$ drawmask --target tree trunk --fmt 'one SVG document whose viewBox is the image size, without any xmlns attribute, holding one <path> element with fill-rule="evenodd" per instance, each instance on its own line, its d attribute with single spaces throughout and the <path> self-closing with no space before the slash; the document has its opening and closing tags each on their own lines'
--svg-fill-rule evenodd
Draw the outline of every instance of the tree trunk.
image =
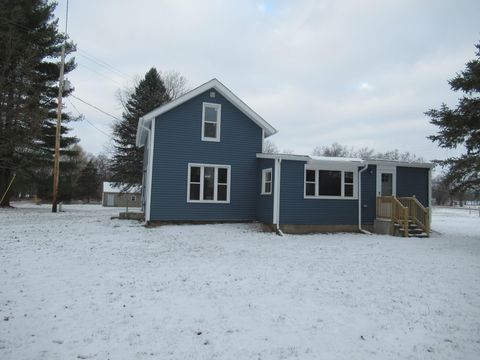
<svg viewBox="0 0 480 360">
<path fill-rule="evenodd" d="M 1 169 L 0 184 L 0 200 L 2 200 L 0 203 L 0 207 L 10 207 L 11 188 L 10 188 L 7 193 L 7 189 L 11 180 L 11 173 L 12 173 L 10 169 L 4 169 Z M 3 201 L 2 199 L 3 196 Z"/>
</svg>

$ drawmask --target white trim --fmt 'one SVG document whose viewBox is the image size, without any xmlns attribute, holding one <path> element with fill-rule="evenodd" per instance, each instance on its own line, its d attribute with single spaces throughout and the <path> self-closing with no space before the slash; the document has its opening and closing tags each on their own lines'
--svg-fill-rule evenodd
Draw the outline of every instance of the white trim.
<svg viewBox="0 0 480 360">
<path fill-rule="evenodd" d="M 381 196 L 381 174 L 384 173 L 388 173 L 392 174 L 392 196 L 396 196 L 397 180 L 396 171 L 396 167 L 394 166 L 377 165 L 376 182 L 376 197 Z"/>
<path fill-rule="evenodd" d="M 186 198 L 187 203 L 203 203 L 226 204 L 230 204 L 231 179 L 231 165 L 216 164 L 194 163 L 188 163 L 187 180 L 187 200 Z M 204 175 L 204 167 L 214 167 L 214 200 L 195 200 L 190 200 L 190 183 L 191 167 L 200 167 L 200 184 L 199 182 L 200 190 L 199 195 L 200 199 L 203 199 L 204 195 L 203 193 Z M 227 169 L 227 200 L 216 200 L 218 195 L 218 169 L 220 168 Z"/>
<path fill-rule="evenodd" d="M 273 203 L 273 223 L 277 228 L 279 230 L 280 223 L 279 218 L 280 220 L 280 191 L 281 167 L 281 163 L 282 159 L 276 158 L 274 165 L 274 181 L 273 196 L 274 194 Z"/>
<path fill-rule="evenodd" d="M 273 175 L 272 168 L 267 168 L 262 170 L 261 192 L 261 195 L 271 195 L 272 193 L 273 179 Z M 270 191 L 268 192 L 265 191 L 265 186 L 267 183 L 270 183 Z M 270 181 L 268 182 L 266 180 L 266 175 L 269 171 L 270 173 Z"/>
<path fill-rule="evenodd" d="M 153 156 L 154 152 L 155 122 L 154 118 L 151 123 L 151 127 L 148 134 L 149 148 L 149 152 L 147 162 L 148 162 L 147 169 L 147 183 L 148 181 L 147 190 L 148 194 L 145 194 L 146 207 L 145 208 L 145 219 L 147 222 L 151 220 L 152 185 L 153 181 Z"/>
<path fill-rule="evenodd" d="M 358 200 L 357 182 L 358 184 L 358 169 L 357 164 L 349 164 L 349 166 L 335 166 L 331 164 L 328 164 L 321 166 L 317 164 L 313 165 L 309 164 L 304 164 L 304 188 L 303 195 L 304 199 L 324 199 L 347 200 Z M 319 178 L 318 171 L 336 171 L 341 172 L 341 195 L 319 195 L 318 191 L 319 189 Z M 306 170 L 311 170 L 315 171 L 315 195 L 306 195 Z M 353 173 L 353 197 L 345 196 L 345 172 L 349 172 Z"/>
<path fill-rule="evenodd" d="M 247 105 L 222 83 L 216 79 L 213 79 L 209 81 L 166 104 L 159 107 L 148 113 L 139 119 L 139 125 L 137 129 L 137 146 L 140 147 L 145 140 L 143 134 L 144 127 L 156 117 L 172 109 L 197 96 L 213 88 L 217 91 L 238 108 L 242 112 L 260 127 L 265 130 L 266 138 L 277 133 L 276 129 L 268 123 L 259 115 Z"/>
<path fill-rule="evenodd" d="M 216 142 L 220 142 L 221 120 L 221 104 L 215 103 L 203 102 L 202 107 L 202 123 L 201 140 L 204 141 Z M 204 134 L 205 127 L 205 123 L 211 123 L 213 122 L 206 121 L 205 118 L 205 108 L 208 107 L 215 108 L 217 111 L 217 118 L 215 123 L 216 125 L 216 136 L 214 137 L 206 137 Z"/>
<path fill-rule="evenodd" d="M 289 160 L 304 161 L 308 161 L 309 157 L 307 155 L 303 155 L 283 154 L 263 153 L 257 153 L 256 156 L 257 158 L 268 159 L 278 159 Z"/>
<path fill-rule="evenodd" d="M 362 185 L 362 173 L 367 170 L 369 165 L 365 164 L 363 168 L 358 171 L 358 222 L 358 227 L 360 231 L 365 232 L 367 231 L 363 229 L 362 228 L 362 188 L 361 183 Z"/>
<path fill-rule="evenodd" d="M 435 167 L 435 164 L 431 163 L 427 163 L 405 162 L 398 161 L 380 160 L 367 160 L 366 162 L 370 165 L 386 166 L 403 167 L 427 168 L 431 168 Z"/>
</svg>

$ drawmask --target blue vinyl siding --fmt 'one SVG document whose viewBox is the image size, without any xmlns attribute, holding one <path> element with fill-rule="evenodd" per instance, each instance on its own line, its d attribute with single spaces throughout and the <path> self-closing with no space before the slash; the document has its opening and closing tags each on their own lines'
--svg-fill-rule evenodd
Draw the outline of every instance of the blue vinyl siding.
<svg viewBox="0 0 480 360">
<path fill-rule="evenodd" d="M 369 165 L 367 169 L 362 172 L 362 194 L 361 198 L 362 208 L 362 224 L 368 225 L 372 225 L 376 216 L 376 165 Z"/>
<path fill-rule="evenodd" d="M 305 162 L 301 161 L 295 161 L 283 160 L 281 164 L 281 184 L 280 189 L 281 193 L 280 208 L 280 224 L 299 225 L 353 225 L 358 223 L 358 202 L 356 199 L 352 200 L 340 199 L 304 199 L 304 168 Z"/>
<path fill-rule="evenodd" d="M 257 205 L 257 220 L 266 223 L 271 224 L 273 221 L 273 210 L 274 176 L 275 178 L 274 170 L 274 159 L 257 159 L 258 165 L 258 188 L 257 192 L 258 196 Z M 272 168 L 272 195 L 261 195 L 262 177 L 262 170 Z"/>
<path fill-rule="evenodd" d="M 397 169 L 397 197 L 408 197 L 415 196 L 425 207 L 429 207 L 429 199 L 428 178 L 429 168 L 400 167 L 400 165 Z"/>
<path fill-rule="evenodd" d="M 210 90 L 155 118 L 155 137 L 153 165 L 151 220 L 178 221 L 215 221 L 256 220 L 259 183 L 256 154 L 262 150 L 262 129 L 247 117 L 219 93 L 215 90 L 216 98 L 210 98 Z M 231 165 L 230 204 L 187 203 L 188 163 Z M 220 142 L 207 142 L 201 140 L 202 128 L 202 102 L 217 103 L 221 104 L 221 119 Z"/>
</svg>

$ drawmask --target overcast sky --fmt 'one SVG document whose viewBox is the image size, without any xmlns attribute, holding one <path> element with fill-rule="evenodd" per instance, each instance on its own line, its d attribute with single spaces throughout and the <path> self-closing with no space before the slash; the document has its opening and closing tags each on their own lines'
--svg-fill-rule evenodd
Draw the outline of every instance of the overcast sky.
<svg viewBox="0 0 480 360">
<path fill-rule="evenodd" d="M 367 146 L 382 151 L 394 149 L 413 152 L 427 160 L 446 157 L 453 152 L 440 149 L 425 137 L 436 131 L 423 113 L 432 107 L 437 108 L 443 101 L 453 106 L 460 95 L 451 91 L 446 81 L 464 68 L 466 62 L 474 58 L 474 45 L 480 41 L 480 0 L 422 1 L 351 0 L 343 1 L 302 0 L 292 1 L 244 1 L 70 0 L 68 30 L 70 38 L 79 46 L 75 57 L 79 67 L 67 76 L 76 89 L 74 94 L 116 116 L 121 117 L 121 109 L 115 94 L 117 90 L 130 85 L 134 76 L 143 76 L 153 65 L 158 71 L 176 70 L 187 78 L 189 87 L 193 88 L 216 77 L 280 132 L 270 138 L 282 150 L 290 150 L 300 154 L 308 154 L 316 147 L 336 142 L 357 148 Z M 89 153 L 98 154 L 108 149 L 109 137 L 85 121 L 74 124 L 73 133 L 81 139 L 80 145 Z M 113 119 L 71 98 L 76 108 L 97 128 L 110 135 Z M 60 0 L 56 11 L 63 32 L 66 0 Z M 66 106 L 74 115 L 76 111 L 68 100 Z"/>
</svg>

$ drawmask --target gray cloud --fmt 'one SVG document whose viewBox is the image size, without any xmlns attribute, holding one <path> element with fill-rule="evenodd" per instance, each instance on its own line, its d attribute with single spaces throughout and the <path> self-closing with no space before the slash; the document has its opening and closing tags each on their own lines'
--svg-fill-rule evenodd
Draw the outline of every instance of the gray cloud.
<svg viewBox="0 0 480 360">
<path fill-rule="evenodd" d="M 447 152 L 440 150 L 425 137 L 435 131 L 423 114 L 429 108 L 439 106 L 442 101 L 453 104 L 458 96 L 450 91 L 447 82 L 474 54 L 474 45 L 480 38 L 480 3 L 476 1 L 257 1 L 228 2 L 222 1 L 112 1 L 71 0 L 69 26 L 71 38 L 78 44 L 79 49 L 92 54 L 130 76 L 143 75 L 152 65 L 161 70 L 175 69 L 187 77 L 192 88 L 216 76 L 281 132 L 271 139 L 281 148 L 292 149 L 300 153 L 309 153 L 315 146 L 329 144 L 336 141 L 351 146 L 369 146 L 380 150 L 397 149 L 414 152 L 428 159 L 447 156 Z M 80 67 L 69 76 L 76 88 L 76 95 L 120 117 L 121 111 L 114 92 L 129 79 L 91 61 L 80 53 L 76 56 Z M 101 152 L 108 138 L 84 122 L 75 126 L 75 132 L 86 150 L 95 153 Z M 80 110 L 99 127 L 108 131 L 112 120 L 85 106 L 75 103 Z M 57 15 L 63 19 L 63 3 L 57 8 Z"/>
</svg>

